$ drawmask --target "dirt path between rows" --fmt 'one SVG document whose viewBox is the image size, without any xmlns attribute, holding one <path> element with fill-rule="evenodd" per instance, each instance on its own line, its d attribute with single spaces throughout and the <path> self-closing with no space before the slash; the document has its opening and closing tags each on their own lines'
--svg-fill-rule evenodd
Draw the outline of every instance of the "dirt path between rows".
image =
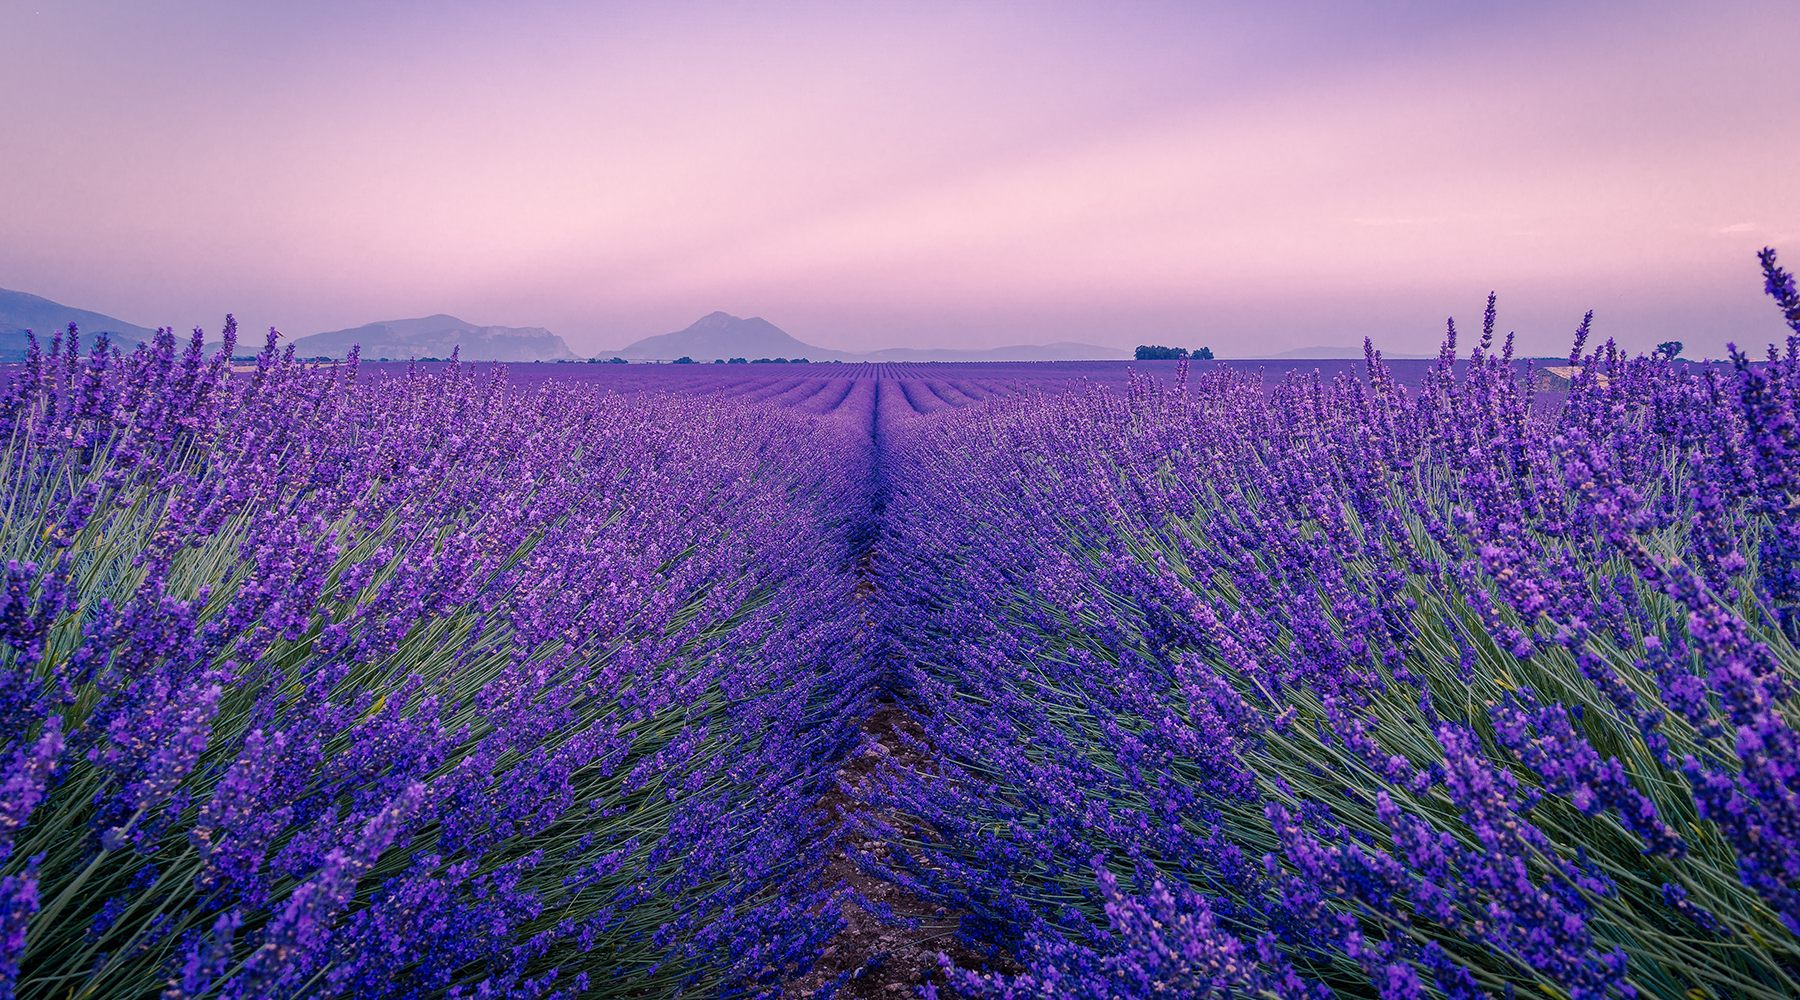
<svg viewBox="0 0 1800 1000">
<path fill-rule="evenodd" d="M 824 875 L 828 884 L 841 880 L 874 906 L 883 907 L 910 927 L 879 917 L 851 899 L 841 905 L 847 926 L 828 946 L 809 974 L 785 983 L 784 996 L 811 997 L 822 993 L 837 999 L 919 997 L 925 984 L 933 984 L 942 1000 L 962 997 L 948 986 L 938 958 L 941 951 L 961 968 L 983 969 L 995 965 L 994 961 L 956 940 L 960 915 L 929 903 L 887 881 L 864 872 L 854 859 L 857 853 L 880 857 L 887 846 L 875 840 L 847 837 L 831 853 Z M 884 764 L 917 771 L 931 771 L 931 760 L 915 748 L 926 743 L 924 730 L 889 693 L 863 724 L 865 743 L 839 764 L 837 788 L 820 799 L 818 808 L 829 844 L 852 818 L 871 812 L 854 794 L 854 787 Z M 858 562 L 855 596 L 866 612 L 879 597 L 873 571 L 885 503 L 878 498 L 871 506 L 863 553 Z M 902 388 L 879 379 L 869 430 L 876 467 L 882 461 L 881 394 Z M 876 812 L 872 817 L 902 827 L 904 817 Z M 1017 971 L 1017 967 L 1001 961 L 1000 971 Z M 915 747 L 907 747 L 900 734 L 910 737 Z M 882 655 L 865 646 L 864 655 Z"/>
<path fill-rule="evenodd" d="M 889 907 L 895 916 L 919 921 L 911 929 L 885 921 L 852 900 L 842 903 L 847 927 L 833 940 L 809 974 L 789 982 L 784 993 L 797 997 L 811 997 L 834 982 L 841 982 L 834 999 L 920 997 L 924 984 L 934 984 L 940 1000 L 951 1000 L 963 995 L 948 987 L 937 956 L 943 951 L 961 968 L 980 969 L 994 965 L 993 959 L 955 940 L 959 915 L 929 903 L 891 883 L 863 872 L 850 854 L 858 850 L 876 856 L 886 849 L 878 840 L 851 840 L 831 855 L 825 874 L 828 881 L 842 880 L 875 905 Z M 898 703 L 880 703 L 863 728 L 876 742 L 844 761 L 838 773 L 839 788 L 820 799 L 820 810 L 837 819 L 833 827 L 841 828 L 845 818 L 863 814 L 868 810 L 851 792 L 858 780 L 874 773 L 884 759 L 901 768 L 924 769 L 930 764 L 923 754 L 904 745 L 900 732 L 922 742 L 925 732 Z M 1016 971 L 1008 962 L 1002 971 Z"/>
</svg>

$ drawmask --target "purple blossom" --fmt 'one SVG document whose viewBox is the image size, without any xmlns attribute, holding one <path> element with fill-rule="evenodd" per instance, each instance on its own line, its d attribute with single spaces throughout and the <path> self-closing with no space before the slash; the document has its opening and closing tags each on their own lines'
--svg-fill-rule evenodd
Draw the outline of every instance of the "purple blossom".
<svg viewBox="0 0 1800 1000">
<path fill-rule="evenodd" d="M 841 926 L 824 864 L 841 844 L 867 872 L 959 914 L 956 935 L 1020 963 L 1016 976 L 947 970 L 959 991 L 991 996 L 1322 995 L 1348 975 L 1382 998 L 1491 996 L 1541 988 L 1575 997 L 1632 996 L 1640 981 L 1716 987 L 1728 977 L 1691 938 L 1728 942 L 1742 966 L 1779 982 L 1800 911 L 1800 745 L 1791 728 L 1798 552 L 1791 526 L 1800 349 L 1697 374 L 1577 334 L 1569 392 L 1547 405 L 1499 332 L 1491 296 L 1476 347 L 1459 355 L 1453 323 L 1434 362 L 1387 361 L 1369 344 L 1359 368 L 1265 375 L 1221 365 L 1178 370 L 1174 382 L 1097 366 L 1086 385 L 1048 386 L 1045 373 L 895 365 L 667 374 L 628 371 L 541 383 L 462 365 L 305 365 L 267 339 L 252 371 L 232 372 L 233 321 L 220 353 L 166 331 L 128 356 L 100 344 L 83 359 L 75 329 L 31 349 L 0 400 L 18 531 L 0 593 L 0 717 L 9 754 L 0 817 L 10 935 L 3 978 L 108 994 L 166 983 L 167 995 L 556 996 L 591 989 L 770 995 L 811 964 Z M 836 827 L 816 809 L 883 700 L 907 718 L 906 747 L 849 790 L 864 806 Z M 1769 253 L 1764 277 L 1785 311 L 1795 293 Z"/>
<path fill-rule="evenodd" d="M 26 955 L 27 928 L 39 908 L 38 866 L 42 859 L 42 854 L 29 858 L 24 869 L 16 874 L 0 877 L 0 1000 L 10 1000 L 14 997 Z"/>
</svg>

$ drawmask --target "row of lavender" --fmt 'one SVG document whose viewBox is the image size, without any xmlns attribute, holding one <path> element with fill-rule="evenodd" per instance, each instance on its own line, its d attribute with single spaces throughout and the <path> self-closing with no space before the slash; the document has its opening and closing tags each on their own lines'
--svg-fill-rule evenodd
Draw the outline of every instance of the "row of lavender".
<svg viewBox="0 0 1800 1000">
<path fill-rule="evenodd" d="M 455 368 L 429 376 L 357 378 L 357 366 L 309 368 L 267 346 L 252 372 L 230 372 L 231 332 L 216 358 L 167 337 L 127 357 L 100 345 L 82 359 L 72 332 L 16 374 L 0 406 L 0 546 L 6 577 L 0 599 L 0 997 L 460 996 L 667 995 L 684 988 L 764 993 L 806 966 L 837 926 L 819 875 L 815 802 L 854 733 L 871 680 L 854 648 L 853 542 L 867 528 L 868 412 L 823 417 L 696 398 L 623 397 L 576 389 L 523 390 Z"/>
<path fill-rule="evenodd" d="M 879 567 L 890 640 L 900 651 L 938 769 L 929 775 L 894 768 L 863 789 L 870 803 L 913 820 L 869 827 L 891 845 L 863 862 L 926 898 L 964 912 L 962 930 L 1025 963 L 1016 976 L 953 972 L 966 993 L 1010 997 L 1266 996 L 1501 997 L 1528 990 L 1559 998 L 1800 996 L 1800 598 L 1800 296 L 1767 252 L 1767 283 L 1797 333 L 1784 356 L 1721 375 L 1603 350 L 1570 358 L 1584 370 L 1557 415 L 1537 418 L 1505 352 L 1492 351 L 1492 306 L 1475 360 L 1456 376 L 1454 329 L 1437 372 L 1408 392 L 1371 353 L 1365 382 L 1290 378 L 1274 392 L 1224 370 L 1172 384 L 1004 403 L 901 424 L 883 435 L 895 483 Z"/>
</svg>

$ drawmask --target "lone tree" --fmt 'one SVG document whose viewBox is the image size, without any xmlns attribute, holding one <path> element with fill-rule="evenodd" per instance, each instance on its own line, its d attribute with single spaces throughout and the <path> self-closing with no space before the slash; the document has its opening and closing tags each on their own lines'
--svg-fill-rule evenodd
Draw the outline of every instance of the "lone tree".
<svg viewBox="0 0 1800 1000">
<path fill-rule="evenodd" d="M 1190 356 L 1194 359 L 1201 360 L 1214 360 L 1214 355 L 1209 347 L 1201 347 Z"/>
<path fill-rule="evenodd" d="M 1184 359 L 1188 357 L 1188 351 L 1183 348 L 1174 348 L 1159 346 L 1149 346 L 1141 345 L 1136 348 L 1135 355 L 1135 360 L 1173 360 Z"/>
<path fill-rule="evenodd" d="M 1659 344 L 1654 352 L 1654 356 L 1669 360 L 1674 360 L 1679 356 L 1683 348 L 1682 342 L 1676 341 L 1667 341 Z"/>
</svg>

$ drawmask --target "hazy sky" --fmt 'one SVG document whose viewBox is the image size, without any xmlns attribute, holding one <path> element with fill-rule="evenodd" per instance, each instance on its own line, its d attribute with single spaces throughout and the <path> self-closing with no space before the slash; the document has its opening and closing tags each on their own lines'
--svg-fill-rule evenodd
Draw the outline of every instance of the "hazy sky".
<svg viewBox="0 0 1800 1000">
<path fill-rule="evenodd" d="M 973 3 L 114 3 L 0 1 L 0 284 L 145 325 L 216 328 L 224 312 L 295 335 L 444 311 L 477 323 L 549 327 L 583 353 L 678 329 L 713 309 L 763 317 L 813 345 L 849 350 L 1052 342 L 1206 344 L 1228 357 L 1374 338 L 1396 353 L 1433 350 L 1449 314 L 1476 331 L 1487 292 L 1499 291 L 1501 323 L 1532 353 L 1563 354 L 1583 310 L 1596 310 L 1596 330 L 1635 350 L 1679 338 L 1694 358 L 1786 332 L 1762 290 L 1753 252 L 1770 243 L 1800 267 L 1800 65 L 1791 48 L 1800 24 L 1795 2 L 1595 3 Z"/>
</svg>

